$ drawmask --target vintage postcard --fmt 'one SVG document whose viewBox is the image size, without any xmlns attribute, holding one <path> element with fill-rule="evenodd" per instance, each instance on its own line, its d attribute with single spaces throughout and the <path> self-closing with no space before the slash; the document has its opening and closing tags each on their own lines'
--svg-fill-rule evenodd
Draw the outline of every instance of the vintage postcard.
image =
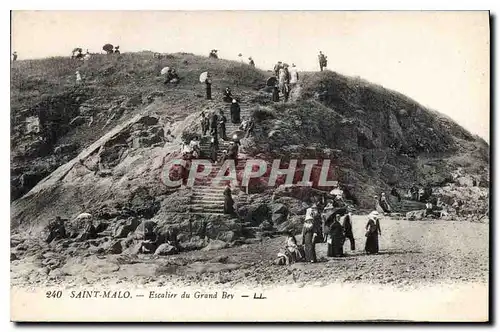
<svg viewBox="0 0 500 332">
<path fill-rule="evenodd" d="M 52 321 L 133 322 L 342 322 L 379 321 L 445 322 L 489 322 L 490 271 L 490 14 L 486 11 L 405 11 L 12 11 L 11 16 L 10 109 L 11 135 L 10 238 L 11 320 L 18 322 Z"/>
</svg>

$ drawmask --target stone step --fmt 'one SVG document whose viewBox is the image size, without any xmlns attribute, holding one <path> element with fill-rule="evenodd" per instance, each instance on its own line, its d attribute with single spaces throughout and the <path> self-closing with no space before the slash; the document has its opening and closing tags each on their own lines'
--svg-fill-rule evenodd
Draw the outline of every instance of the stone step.
<svg viewBox="0 0 500 332">
<path fill-rule="evenodd" d="M 201 206 L 202 207 L 191 207 L 190 210 L 191 212 L 196 213 L 201 213 L 199 212 L 206 213 L 216 213 L 223 214 L 224 210 L 223 211 L 223 207 L 219 208 L 209 208 Z"/>
<path fill-rule="evenodd" d="M 191 209 L 195 209 L 201 207 L 209 209 L 223 209 L 224 204 L 222 203 L 214 203 L 204 202 L 202 203 L 191 203 L 190 206 Z"/>
<path fill-rule="evenodd" d="M 222 195 L 220 196 L 215 196 L 211 197 L 205 196 L 192 197 L 191 199 L 191 203 L 203 202 L 212 203 L 217 203 L 222 202 L 224 201 L 224 197 Z"/>
<path fill-rule="evenodd" d="M 192 192 L 193 190 L 193 194 L 201 195 L 208 194 L 218 195 L 218 194 L 222 195 L 225 189 L 225 187 L 214 187 L 210 186 L 206 185 L 208 186 L 199 186 L 193 187 Z"/>
</svg>

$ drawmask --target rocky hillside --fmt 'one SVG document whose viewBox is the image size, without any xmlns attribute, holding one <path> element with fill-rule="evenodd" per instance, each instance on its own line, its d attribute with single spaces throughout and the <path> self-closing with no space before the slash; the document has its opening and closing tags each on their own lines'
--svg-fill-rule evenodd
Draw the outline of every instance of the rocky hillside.
<svg viewBox="0 0 500 332">
<path fill-rule="evenodd" d="M 194 189 L 174 189 L 166 187 L 163 180 L 165 163 L 179 156 L 181 138 L 200 132 L 198 117 L 201 110 L 207 108 L 229 112 L 229 105 L 222 102 L 222 91 L 228 85 L 241 102 L 242 112 L 256 118 L 255 134 L 242 142 L 241 159 L 260 157 L 270 162 L 279 157 L 285 166 L 290 159 L 331 159 L 329 175 L 339 181 L 347 196 L 361 209 L 372 209 L 373 195 L 394 187 L 404 194 L 412 185 L 446 188 L 447 198 L 460 197 L 464 191 L 477 192 L 468 196 L 483 213 L 487 208 L 489 179 L 489 146 L 481 139 L 472 135 L 451 120 L 399 94 L 356 78 L 346 77 L 330 71 L 303 74 L 301 85 L 294 90 L 289 103 L 273 103 L 264 83 L 269 73 L 235 62 L 198 57 L 188 54 L 171 54 L 162 59 L 155 59 L 150 52 L 117 55 L 95 55 L 86 63 L 60 58 L 16 62 L 12 64 L 11 91 L 11 224 L 15 232 L 23 230 L 36 234 L 55 216 L 72 219 L 81 212 L 89 212 L 99 221 L 115 227 L 132 224 L 135 230 L 141 222 L 154 221 L 159 229 L 175 226 L 180 230 L 180 239 L 186 246 L 201 247 L 205 238 L 233 241 L 255 231 L 265 231 L 266 227 L 290 228 L 304 212 L 311 190 L 278 190 L 269 204 L 273 191 L 263 185 L 266 176 L 251 183 L 248 194 L 236 187 L 234 192 L 240 218 L 231 218 L 219 213 L 220 191 L 210 188 L 208 193 Z M 164 85 L 159 71 L 166 66 L 175 67 L 182 78 L 177 86 Z M 199 73 L 208 70 L 213 74 L 213 101 L 204 100 L 204 85 L 198 82 Z M 83 83 L 75 83 L 75 70 L 79 70 L 83 78 Z M 315 168 L 312 175 L 317 177 L 319 169 Z"/>
</svg>

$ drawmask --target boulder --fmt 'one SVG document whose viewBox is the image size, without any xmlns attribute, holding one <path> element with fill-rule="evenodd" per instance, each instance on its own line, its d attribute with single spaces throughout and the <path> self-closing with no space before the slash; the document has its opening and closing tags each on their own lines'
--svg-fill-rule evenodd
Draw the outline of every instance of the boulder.
<svg viewBox="0 0 500 332">
<path fill-rule="evenodd" d="M 194 236 L 189 239 L 189 241 L 183 242 L 181 244 L 182 249 L 186 251 L 197 250 L 201 249 L 207 245 L 207 241 L 203 239 L 198 236 Z"/>
<path fill-rule="evenodd" d="M 155 255 L 162 256 L 177 254 L 179 252 L 177 248 L 167 243 L 163 243 L 156 249 L 155 254 Z"/>
<path fill-rule="evenodd" d="M 129 233 L 134 232 L 137 228 L 139 226 L 140 222 L 137 218 L 132 217 L 124 221 L 120 221 L 118 225 L 115 227 L 114 236 L 116 238 L 125 238 L 127 237 Z"/>
<path fill-rule="evenodd" d="M 133 245 L 132 245 L 124 251 L 125 254 L 136 255 L 142 253 L 142 241 L 137 243 L 136 243 Z"/>
<path fill-rule="evenodd" d="M 277 230 L 280 232 L 292 232 L 293 234 L 297 234 L 301 232 L 302 231 L 303 223 L 303 217 L 299 216 L 290 216 L 287 221 L 277 225 Z"/>
<path fill-rule="evenodd" d="M 117 240 L 115 240 L 108 243 L 106 243 L 105 248 L 104 247 L 106 253 L 109 254 L 118 254 L 122 253 L 122 249 L 123 250 L 121 241 Z"/>
<path fill-rule="evenodd" d="M 258 226 L 265 220 L 270 219 L 270 211 L 268 205 L 264 203 L 258 203 L 256 204 L 251 204 L 238 209 L 238 213 L 240 216 L 244 215 L 244 221 L 250 223 L 254 226 Z"/>
<path fill-rule="evenodd" d="M 219 240 L 221 240 L 225 242 L 231 242 L 235 240 L 236 239 L 236 235 L 234 231 L 226 231 L 219 233 L 219 234 L 217 238 Z"/>
<path fill-rule="evenodd" d="M 280 214 L 285 215 L 288 213 L 288 209 L 286 205 L 280 203 L 276 203 L 271 205 L 271 212 L 274 214 Z"/>
<path fill-rule="evenodd" d="M 278 225 L 282 223 L 286 220 L 286 216 L 282 214 L 278 213 L 276 213 L 272 215 L 272 221 L 274 225 Z"/>
<path fill-rule="evenodd" d="M 70 144 L 64 144 L 57 146 L 54 150 L 54 154 L 59 155 L 67 154 L 75 152 L 78 148 L 78 144 L 74 143 Z"/>
<path fill-rule="evenodd" d="M 206 251 L 217 250 L 223 249 L 227 247 L 227 243 L 221 240 L 211 240 L 207 246 L 202 249 L 202 251 Z"/>
<path fill-rule="evenodd" d="M 416 211 L 411 211 L 406 213 L 406 219 L 409 220 L 422 220 L 425 216 L 426 210 L 414 210 Z"/>
<path fill-rule="evenodd" d="M 83 116 L 77 116 L 70 121 L 69 125 L 73 127 L 76 127 L 84 124 L 90 120 L 87 117 Z"/>
</svg>

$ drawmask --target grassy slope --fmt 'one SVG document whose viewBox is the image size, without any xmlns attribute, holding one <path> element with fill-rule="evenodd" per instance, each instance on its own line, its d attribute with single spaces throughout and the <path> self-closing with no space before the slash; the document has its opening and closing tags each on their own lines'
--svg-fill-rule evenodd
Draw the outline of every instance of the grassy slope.
<svg viewBox="0 0 500 332">
<path fill-rule="evenodd" d="M 388 183 L 388 178 L 381 175 L 380 164 L 372 170 L 367 169 L 364 160 L 379 163 L 378 159 L 397 168 L 403 177 L 408 172 L 413 175 L 404 181 L 405 186 L 421 176 L 424 183 L 435 175 L 427 176 L 419 165 L 429 162 L 441 162 L 438 172 L 460 166 L 469 168 L 475 172 L 482 172 L 489 161 L 488 146 L 447 118 L 424 108 L 414 101 L 398 93 L 367 82 L 358 78 L 347 77 L 328 71 L 302 75 L 302 88 L 297 100 L 286 105 L 273 105 L 269 108 L 276 119 L 262 121 L 262 127 L 268 127 L 256 144 L 257 149 L 265 147 L 266 151 L 283 151 L 282 147 L 292 144 L 317 143 L 323 147 L 339 149 L 345 152 L 339 162 L 345 173 L 354 172 L 354 181 L 381 187 Z M 217 60 L 186 54 L 172 54 L 162 59 L 155 59 L 150 51 L 117 56 L 95 55 L 86 64 L 62 57 L 13 63 L 11 83 L 11 103 L 13 118 L 17 111 L 32 107 L 49 98 L 53 98 L 75 90 L 83 90 L 87 102 L 97 107 L 103 104 L 123 101 L 135 96 L 143 97 L 155 92 L 162 92 L 166 95 L 160 98 L 161 107 L 157 111 L 175 120 L 183 118 L 208 106 L 213 107 L 221 106 L 220 102 L 207 102 L 204 98 L 204 85 L 198 82 L 199 73 L 210 69 L 213 75 L 213 96 L 220 101 L 220 95 L 225 86 L 230 86 L 235 94 L 245 101 L 269 105 L 269 98 L 257 91 L 263 86 L 267 73 L 233 61 Z M 104 127 L 105 116 L 91 127 L 80 126 L 59 138 L 56 144 L 78 142 L 81 150 L 114 126 L 141 111 L 145 105 L 136 105 Z M 418 155 L 418 159 L 399 156 L 391 146 L 395 139 L 388 132 L 388 116 L 392 111 L 403 130 L 404 136 L 397 148 L 403 145 Z M 182 79 L 177 87 L 164 86 L 158 72 L 165 66 L 175 67 Z M 376 145 L 359 147 L 359 139 L 355 136 L 360 127 Z M 75 87 L 74 70 L 80 70 L 86 83 L 81 87 Z M 278 125 L 283 136 L 268 140 L 266 134 Z M 443 162 L 443 152 L 448 160 Z M 404 108 L 405 114 L 398 113 Z"/>
</svg>

